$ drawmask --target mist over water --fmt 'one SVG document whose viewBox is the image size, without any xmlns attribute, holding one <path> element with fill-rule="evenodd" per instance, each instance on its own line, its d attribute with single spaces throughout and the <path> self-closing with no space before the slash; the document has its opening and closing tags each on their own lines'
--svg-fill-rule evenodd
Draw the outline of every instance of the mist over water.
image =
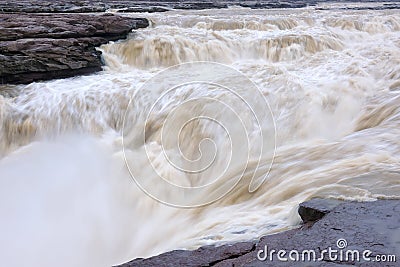
<svg viewBox="0 0 400 267">
<path fill-rule="evenodd" d="M 400 142 L 400 17 L 397 11 L 317 11 L 312 9 L 286 10 L 251 10 L 240 8 L 231 8 L 226 10 L 174 11 L 165 13 L 140 14 L 153 22 L 150 28 L 138 30 L 128 40 L 101 46 L 106 66 L 104 71 L 94 75 L 7 88 L 0 98 L 0 211 L 2 215 L 0 249 L 4 266 L 55 266 L 110 266 L 138 257 L 144 257 L 179 248 L 192 249 L 203 245 L 253 239 L 262 235 L 296 227 L 300 222 L 296 210 L 299 203 L 315 196 L 366 201 L 382 198 L 400 198 Z M 274 136 L 268 134 L 258 139 L 259 129 L 241 105 L 232 100 L 226 90 L 202 84 L 186 85 L 164 96 L 153 109 L 149 119 L 147 115 L 162 91 L 142 89 L 146 82 L 167 67 L 191 61 L 212 61 L 224 64 L 243 73 L 259 88 L 271 107 L 276 127 L 276 144 L 268 143 Z M 225 172 L 225 165 L 230 147 L 223 128 L 211 121 L 190 122 L 180 134 L 179 143 L 182 154 L 178 153 L 173 127 L 162 133 L 164 123 L 173 112 L 173 120 L 183 123 L 193 114 L 211 113 L 223 121 L 229 113 L 210 99 L 232 104 L 249 130 L 249 146 L 245 152 L 257 152 L 262 143 L 265 147 L 258 167 L 253 157 L 243 162 L 240 157 L 231 161 L 232 168 Z M 188 198 L 207 198 L 217 193 L 241 175 L 240 171 L 246 166 L 243 177 L 230 193 L 213 204 L 191 209 L 174 208 L 160 203 L 144 193 L 133 180 L 125 164 L 125 159 L 151 188 L 161 194 L 169 194 L 159 183 L 159 178 L 145 162 L 150 158 L 158 172 L 170 182 L 185 186 L 203 185 L 221 179 L 202 194 Z M 192 161 L 204 156 L 198 165 L 206 164 L 217 148 L 216 160 L 206 171 L 195 175 L 180 171 L 167 162 L 162 153 L 164 147 L 173 161 L 179 163 L 183 154 Z M 268 177 L 257 191 L 249 193 L 249 184 L 252 177 L 259 178 L 269 172 Z M 194 105 L 183 105 L 194 98 L 209 99 Z M 240 129 L 232 127 L 230 136 L 240 136 Z M 267 122 L 262 130 L 272 134 L 272 126 Z M 215 147 L 201 140 L 212 139 Z M 246 83 L 240 92 L 247 93 Z"/>
</svg>

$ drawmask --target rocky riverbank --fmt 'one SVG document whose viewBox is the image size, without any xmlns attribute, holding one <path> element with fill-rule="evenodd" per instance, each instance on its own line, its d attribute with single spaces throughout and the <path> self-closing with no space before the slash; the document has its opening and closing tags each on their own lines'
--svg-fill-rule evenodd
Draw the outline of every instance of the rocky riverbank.
<svg viewBox="0 0 400 267">
<path fill-rule="evenodd" d="M 188 1 L 170 0 L 148 1 L 113 0 L 102 0 L 98 1 L 84 0 L 66 0 L 62 1 L 36 0 L 23 0 L 10 3 L 0 3 L 0 11 L 5 12 L 52 13 L 74 13 L 103 12 L 114 9 L 115 10 L 134 12 L 160 12 L 172 9 L 193 9 L 197 10 L 215 8 L 225 8 L 234 5 L 252 8 L 296 8 L 314 4 L 318 1 L 303 0 L 291 1 L 251 1 L 247 0 L 221 1 L 202 1 L 197 0 Z"/>
<path fill-rule="evenodd" d="M 221 267 L 230 266 L 351 266 L 399 266 L 400 246 L 400 200 L 380 200 L 373 202 L 346 202 L 318 199 L 313 200 L 300 204 L 298 212 L 304 222 L 300 228 L 276 234 L 265 236 L 257 241 L 243 242 L 215 247 L 211 246 L 203 247 L 193 251 L 176 250 L 146 259 L 136 259 L 118 267 L 175 266 L 217 266 Z M 304 254 L 306 260 L 301 261 L 303 252 L 309 250 L 316 251 L 316 260 L 308 261 L 308 253 Z M 291 250 L 298 251 L 300 260 L 295 262 L 291 261 L 288 255 Z M 281 256 L 288 259 L 288 262 L 278 260 L 277 253 L 280 249 L 286 251 L 286 255 Z M 378 264 L 376 255 L 382 255 L 380 259 L 386 258 L 386 262 Z M 272 262 L 269 257 L 272 250 L 275 250 Z M 322 255 L 323 250 L 329 251 L 329 246 L 332 250 L 331 257 L 327 251 Z M 363 257 L 363 253 L 369 249 L 368 256 Z M 268 252 L 268 257 L 264 260 L 266 247 Z M 357 252 L 353 252 L 358 250 L 359 260 L 357 260 Z M 343 254 L 341 262 L 340 250 Z M 347 251 L 349 256 L 345 259 Z M 296 258 L 295 252 L 292 257 Z M 322 260 L 318 260 L 321 255 Z"/>
<path fill-rule="evenodd" d="M 17 84 L 68 77 L 96 72 L 102 69 L 101 53 L 95 48 L 110 41 L 126 38 L 133 29 L 149 26 L 149 22 L 144 18 L 139 19 L 123 17 L 104 12 L 108 11 L 121 12 L 164 12 L 173 9 L 197 9 L 226 8 L 233 5 L 251 8 L 298 8 L 315 5 L 329 0 L 266 1 L 252 1 L 246 0 L 224 1 L 184 1 L 162 0 L 154 2 L 144 1 L 114 0 L 68 0 L 62 1 L 23 0 L 19 1 L 4 1 L 0 3 L 0 84 Z M 374 9 L 386 9 L 399 8 L 396 3 L 370 7 Z"/>
<path fill-rule="evenodd" d="M 122 17 L 111 14 L 92 15 L 84 14 L 30 14 L 20 13 L 0 14 L 0 83 L 29 83 L 34 81 L 68 77 L 96 72 L 102 69 L 101 53 L 95 49 L 102 44 L 127 37 L 131 30 L 148 26 L 148 21 L 143 18 L 138 19 Z"/>
<path fill-rule="evenodd" d="M 226 8 L 230 6 L 239 6 L 256 9 L 261 8 L 299 8 L 307 6 L 313 6 L 319 3 L 332 2 L 331 0 L 303 0 L 281 1 L 259 0 L 220 0 L 216 1 L 206 0 L 184 0 L 186 1 L 174 0 L 142 1 L 118 0 L 100 0 L 96 1 L 90 0 L 65 0 L 61 1 L 39 0 L 22 0 L 18 1 L 0 2 L 0 12 L 5 12 L 52 13 L 83 13 L 104 12 L 108 10 L 118 10 L 122 12 L 161 12 L 173 9 L 195 9 L 197 10 L 215 8 Z M 359 0 L 343 0 L 337 2 L 377 2 L 374 0 L 363 1 Z M 396 0 L 383 0 L 382 2 L 391 2 L 396 3 Z"/>
</svg>

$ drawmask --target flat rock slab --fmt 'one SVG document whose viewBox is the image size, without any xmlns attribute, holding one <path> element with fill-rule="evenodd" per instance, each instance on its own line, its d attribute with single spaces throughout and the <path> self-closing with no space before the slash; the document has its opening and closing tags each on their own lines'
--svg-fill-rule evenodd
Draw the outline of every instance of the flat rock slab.
<svg viewBox="0 0 400 267">
<path fill-rule="evenodd" d="M 110 14 L 93 15 L 81 14 L 0 14 L 0 83 L 29 83 L 34 81 L 68 77 L 102 70 L 101 53 L 94 48 L 113 40 L 123 39 L 134 29 L 149 26 L 147 19 L 128 18 Z"/>
<path fill-rule="evenodd" d="M 118 267 L 155 266 L 245 266 L 251 267 L 258 266 L 400 266 L 400 200 L 379 200 L 372 202 L 342 202 L 317 199 L 299 205 L 310 210 L 314 209 L 319 212 L 324 211 L 324 215 L 318 220 L 312 224 L 305 224 L 299 228 L 276 234 L 265 236 L 257 241 L 244 242 L 216 247 L 206 246 L 193 251 L 178 250 L 169 252 L 146 259 L 136 259 Z M 384 255 L 391 258 L 391 262 L 379 263 L 374 260 L 376 255 Z M 293 261 L 288 257 L 290 250 L 296 250 L 299 254 L 299 261 Z M 277 253 L 280 249 L 286 251 L 287 262 L 278 260 Z M 364 250 L 370 250 L 371 254 L 366 256 L 372 261 L 367 261 L 363 259 Z M 308 257 L 310 249 L 316 252 L 315 262 L 311 252 L 309 261 Z M 276 250 L 271 259 L 269 256 L 272 250 Z M 356 249 L 359 254 L 359 261 L 356 254 L 352 254 Z M 329 257 L 329 247 L 333 251 Z M 292 258 L 296 259 L 296 254 L 292 253 Z M 328 251 L 321 256 L 323 249 Z M 264 259 L 266 250 L 268 257 Z M 394 262 L 393 254 L 398 262 Z M 342 260 L 339 259 L 342 252 Z M 304 260 L 302 260 L 304 250 Z"/>
<path fill-rule="evenodd" d="M 53 38 L 57 39 L 66 38 L 101 37 L 109 39 L 114 39 L 123 37 L 134 28 L 147 27 L 148 23 L 146 19 L 141 19 L 122 17 L 108 13 L 99 15 L 77 14 L 27 14 L 23 13 L 19 14 L 0 14 L 0 40 L 15 40 L 25 38 Z"/>
</svg>

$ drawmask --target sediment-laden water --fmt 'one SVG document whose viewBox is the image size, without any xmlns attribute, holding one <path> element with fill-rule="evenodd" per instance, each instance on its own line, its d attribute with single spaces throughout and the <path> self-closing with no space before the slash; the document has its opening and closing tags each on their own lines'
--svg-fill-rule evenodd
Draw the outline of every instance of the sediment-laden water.
<svg viewBox="0 0 400 267">
<path fill-rule="evenodd" d="M 253 239 L 262 235 L 296 227 L 300 221 L 296 213 L 298 203 L 315 196 L 366 201 L 382 198 L 400 198 L 400 17 L 397 11 L 319 11 L 309 8 L 294 10 L 253 10 L 241 8 L 231 8 L 225 10 L 177 11 L 141 15 L 152 20 L 152 26 L 135 32 L 128 40 L 101 46 L 107 66 L 103 72 L 94 75 L 5 88 L 0 99 L 0 195 L 2 264 L 9 266 L 90 266 L 108 266 L 178 248 L 195 248 L 203 245 Z M 268 102 L 275 124 L 267 116 L 262 130 L 242 111 L 245 107 L 231 101 L 226 90 L 202 84 L 187 84 L 166 94 L 145 86 L 147 81 L 167 67 L 194 61 L 218 62 L 243 74 L 257 87 Z M 238 184 L 223 198 L 211 204 L 196 208 L 177 208 L 162 204 L 145 194 L 131 178 L 126 162 L 151 190 L 168 198 L 159 176 L 179 185 L 190 186 L 207 184 L 220 177 L 220 181 L 196 194 L 184 196 L 189 204 L 195 199 L 208 199 L 240 177 Z M 229 112 L 217 105 L 227 103 L 238 113 L 249 131 L 247 147 L 240 142 L 240 129 L 231 126 L 228 136 L 216 121 L 201 120 L 186 124 L 193 117 L 211 113 L 221 122 Z M 217 149 L 219 154 L 206 171 L 193 173 L 182 171 L 171 163 L 181 163 L 183 154 L 192 161 L 203 156 L 207 159 Z M 254 158 L 228 157 L 230 151 L 257 152 L 264 145 L 258 165 Z M 249 193 L 250 179 L 269 174 L 256 192 Z M 244 95 L 249 92 L 249 83 L 239 84 L 242 80 L 231 79 L 231 85 L 236 84 Z M 173 125 L 185 126 L 179 134 L 179 150 L 175 146 L 178 133 Z M 187 105 L 191 101 L 200 98 L 209 100 Z M 222 80 L 227 79 L 219 72 L 213 75 Z M 258 105 L 261 98 L 254 98 L 256 113 Z M 233 137 L 233 148 L 226 139 Z M 260 140 L 259 131 L 267 133 Z M 163 149 L 172 159 L 167 161 Z M 168 76 L 161 82 L 169 83 Z M 224 166 L 231 164 L 228 172 Z M 213 143 L 201 143 L 205 139 Z"/>
</svg>

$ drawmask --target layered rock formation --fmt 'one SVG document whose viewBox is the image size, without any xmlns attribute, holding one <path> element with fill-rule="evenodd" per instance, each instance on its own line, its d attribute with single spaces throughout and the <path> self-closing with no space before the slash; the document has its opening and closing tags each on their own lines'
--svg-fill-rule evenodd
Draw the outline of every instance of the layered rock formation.
<svg viewBox="0 0 400 267">
<path fill-rule="evenodd" d="M 39 0 L 21 0 L 19 1 L 6 1 L 0 2 L 0 12 L 4 12 L 55 13 L 73 13 L 104 12 L 111 9 L 131 10 L 128 12 L 159 12 L 166 11 L 170 9 L 198 9 L 221 8 L 225 8 L 233 5 L 251 8 L 297 8 L 315 5 L 319 3 L 329 2 L 332 0 L 293 0 L 289 1 L 283 0 L 279 1 L 273 0 L 182 0 L 135 1 L 127 0 L 65 0 L 61 1 Z M 374 0 L 363 1 L 361 0 L 343 0 L 337 2 L 377 2 Z M 391 2 L 396 3 L 396 0 L 384 0 L 380 2 Z"/>
<path fill-rule="evenodd" d="M 320 2 L 327 2 L 328 0 L 265 1 L 238 0 L 230 1 L 209 1 L 195 0 L 189 1 L 167 0 L 151 1 L 109 0 L 65 0 L 61 1 L 39 0 L 22 0 L 18 1 L 0 1 L 0 84 L 10 83 L 14 84 L 68 77 L 91 73 L 101 70 L 102 65 L 100 52 L 96 50 L 96 47 L 109 41 L 125 38 L 131 30 L 148 26 L 148 22 L 145 18 L 137 19 L 116 16 L 111 14 L 91 15 L 81 13 L 102 13 L 108 10 L 119 12 L 163 12 L 173 9 L 197 9 L 224 8 L 234 5 L 252 8 L 297 8 L 316 4 Z M 384 5 L 371 7 L 377 9 L 398 8 L 398 4 L 382 4 Z"/>
<path fill-rule="evenodd" d="M 111 14 L 92 15 L 80 14 L 11 14 L 0 14 L 0 83 L 29 83 L 34 81 L 68 77 L 100 71 L 102 66 L 101 57 L 101 52 L 97 51 L 96 47 L 107 42 L 124 38 L 134 29 L 148 26 L 148 20 L 122 17 Z"/>
<path fill-rule="evenodd" d="M 100 0 L 96 1 L 90 0 L 65 0 L 61 1 L 39 0 L 23 0 L 7 3 L 0 3 L 0 12 L 7 12 L 52 13 L 56 12 L 59 13 L 75 13 L 98 12 L 104 12 L 111 9 L 130 9 L 130 12 L 161 12 L 170 9 L 196 9 L 225 8 L 232 5 L 236 5 L 253 8 L 273 8 L 288 7 L 292 8 L 301 7 L 315 3 L 315 1 L 306 0 L 288 1 L 265 1 L 243 0 L 235 0 L 231 1 L 227 0 L 222 1 L 193 0 L 184 0 L 186 1 L 172 0 L 144 1 L 118 0 Z"/>
</svg>

